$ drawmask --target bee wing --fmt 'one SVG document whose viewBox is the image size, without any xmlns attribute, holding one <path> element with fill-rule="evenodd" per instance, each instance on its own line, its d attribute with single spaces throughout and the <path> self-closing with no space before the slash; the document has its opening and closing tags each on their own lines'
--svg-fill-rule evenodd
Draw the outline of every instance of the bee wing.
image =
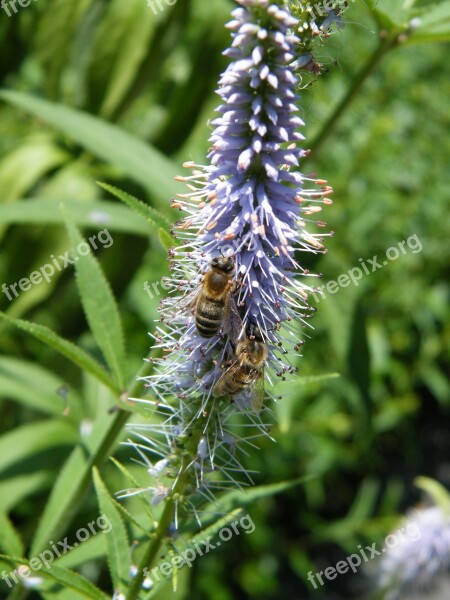
<svg viewBox="0 0 450 600">
<path fill-rule="evenodd" d="M 230 376 L 232 377 L 240 367 L 240 363 L 239 360 L 235 360 L 229 367 L 225 369 L 219 378 L 216 382 L 213 388 L 213 396 L 220 396 L 224 395 L 222 389 L 223 384 L 228 378 Z"/>
<path fill-rule="evenodd" d="M 237 341 L 242 337 L 244 330 L 244 326 L 234 299 L 230 293 L 227 297 L 225 304 L 224 317 L 224 331 L 228 336 L 233 345 L 236 345 Z"/>
<path fill-rule="evenodd" d="M 174 303 L 172 307 L 174 314 L 181 313 L 190 312 L 195 306 L 202 288 L 201 284 L 200 284 L 184 296 Z"/>
<path fill-rule="evenodd" d="M 253 408 L 256 412 L 262 411 L 265 392 L 264 387 L 264 367 L 263 369 L 259 370 L 254 383 L 251 388 L 251 392 L 250 396 L 251 400 L 251 404 Z"/>
</svg>

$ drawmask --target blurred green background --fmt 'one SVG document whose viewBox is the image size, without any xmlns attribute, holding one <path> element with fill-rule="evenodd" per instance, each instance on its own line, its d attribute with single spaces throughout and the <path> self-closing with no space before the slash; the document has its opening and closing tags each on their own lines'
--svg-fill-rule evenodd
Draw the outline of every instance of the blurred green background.
<svg viewBox="0 0 450 600">
<path fill-rule="evenodd" d="M 449 136 L 450 71 L 447 42 L 429 43 L 407 43 L 386 54 L 323 143 L 301 169 L 327 179 L 334 188 L 334 203 L 321 214 L 334 235 L 327 243 L 328 255 L 304 258 L 309 269 L 323 273 L 323 285 L 377 255 L 382 261 L 387 250 L 414 235 L 420 240 L 421 252 L 409 251 L 352 285 L 320 300 L 299 365 L 301 378 L 274 391 L 283 396 L 275 408 L 274 443 L 262 440 L 261 451 L 243 459 L 248 469 L 257 469 L 256 482 L 264 484 L 311 476 L 301 487 L 254 503 L 248 510 L 257 527 L 253 535 L 237 537 L 184 571 L 176 597 L 196 600 L 361 598 L 366 584 L 361 576 L 343 575 L 316 592 L 304 581 L 308 570 L 319 571 L 351 554 L 359 543 L 378 541 L 395 525 L 397 515 L 420 499 L 412 481 L 418 475 L 427 475 L 450 487 L 449 384 Z M 155 14 L 144 0 L 38 0 L 10 17 L 0 10 L 0 230 L 0 284 L 12 285 L 72 247 L 63 220 L 78 224 L 86 238 L 107 227 L 115 243 L 95 253 L 116 297 L 124 327 L 128 377 L 132 379 L 150 350 L 149 331 L 154 331 L 159 296 L 150 297 L 143 287 L 167 274 L 166 247 L 155 229 L 95 183 L 102 180 L 146 201 L 173 222 L 180 216 L 169 208 L 169 198 L 184 188 L 173 180 L 186 159 L 204 163 L 217 97 L 214 93 L 218 76 L 228 63 L 220 54 L 230 41 L 224 24 L 234 3 L 227 0 L 182 0 Z M 89 433 L 100 427 L 117 398 L 86 372 L 41 341 L 0 318 L 0 519 L 8 517 L 27 547 L 37 527 L 57 477 L 78 440 L 89 446 Z M 307 75 L 300 102 L 307 148 L 378 45 L 378 22 L 365 4 L 356 1 L 344 15 L 345 27 L 315 46 L 315 57 L 325 66 L 322 76 Z M 0 292 L 0 308 L 7 316 L 43 324 L 103 361 L 82 309 L 72 266 L 10 301 Z M 110 594 L 104 540 L 96 539 L 85 552 L 67 562 Z M 67 521 L 66 536 L 99 514 L 92 488 Z M 111 493 L 126 487 L 120 472 L 106 461 L 100 471 Z M 135 474 L 139 471 L 131 448 L 115 445 L 115 453 Z M 17 587 L 14 598 L 41 598 L 35 591 Z M 49 590 L 42 597 L 71 599 L 69 591 Z M 10 547 L 0 532 L 0 549 L 9 553 Z M 86 112 L 96 118 L 93 122 L 67 109 Z M 154 597 L 171 598 L 170 586 Z M 389 1 L 378 3 L 389 14 Z M 5 597 L 9 589 L 0 581 Z"/>
</svg>

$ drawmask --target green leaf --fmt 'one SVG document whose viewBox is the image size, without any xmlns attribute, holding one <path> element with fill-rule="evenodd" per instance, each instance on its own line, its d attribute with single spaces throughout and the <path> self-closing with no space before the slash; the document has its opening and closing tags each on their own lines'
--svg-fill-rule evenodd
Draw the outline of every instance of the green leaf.
<svg viewBox="0 0 450 600">
<path fill-rule="evenodd" d="M 241 508 L 248 506 L 261 499 L 274 496 L 275 495 L 286 491 L 303 484 L 311 478 L 308 476 L 289 481 L 276 483 L 272 484 L 253 487 L 248 490 L 240 490 L 232 491 L 224 495 L 219 501 L 220 504 L 225 512 L 230 512 L 237 507 Z"/>
<path fill-rule="evenodd" d="M 79 509 L 81 501 L 91 481 L 92 467 L 99 464 L 112 453 L 114 444 L 122 431 L 125 423 L 129 416 L 127 412 L 122 411 L 114 415 L 105 415 L 95 423 L 94 430 L 84 443 L 73 451 L 63 468 L 53 489 L 46 506 L 33 542 L 31 554 L 35 555 L 43 549 L 50 539 L 59 539 Z"/>
<path fill-rule="evenodd" d="M 50 496 L 48 500 L 34 537 L 31 549 L 31 555 L 35 556 L 45 547 L 49 540 L 58 538 L 64 530 L 64 528 L 69 520 L 69 513 L 72 514 L 77 509 L 73 505 L 72 490 L 81 485 L 84 476 L 87 463 L 87 459 L 86 454 L 82 448 L 77 446 L 72 452 L 61 471 L 54 485 Z"/>
<path fill-rule="evenodd" d="M 0 511 L 8 512 L 24 499 L 29 499 L 35 494 L 51 488 L 55 477 L 53 472 L 45 471 L 36 472 L 17 476 L 0 481 Z"/>
<path fill-rule="evenodd" d="M 82 256 L 78 254 L 76 248 L 85 241 L 73 223 L 67 221 L 67 227 L 71 241 L 77 279 L 77 283 L 84 311 L 91 330 L 115 378 L 116 384 L 121 390 L 125 387 L 126 369 L 126 359 L 121 319 L 117 305 L 109 284 L 97 260 L 92 253 Z"/>
<path fill-rule="evenodd" d="M 118 198 L 154 227 L 158 227 L 164 230 L 168 229 L 170 225 L 169 220 L 161 213 L 147 204 L 124 191 L 106 183 L 98 182 L 98 185 Z"/>
<path fill-rule="evenodd" d="M 437 481 L 427 477 L 421 476 L 416 478 L 414 482 L 417 487 L 429 495 L 435 505 L 439 506 L 447 515 L 450 515 L 450 493 L 444 486 Z"/>
<path fill-rule="evenodd" d="M 49 198 L 38 198 L 34 199 L 27 199 L 3 206 L 0 212 L 0 224 L 51 224 L 64 225 L 64 217 L 57 208 L 63 203 L 68 216 L 75 225 L 92 228 L 106 227 L 111 231 L 115 231 L 144 236 L 150 236 L 148 225 L 127 208 L 115 202 L 103 201 L 78 201 L 68 198 L 55 199 Z"/>
<path fill-rule="evenodd" d="M 100 112 L 102 116 L 112 115 L 137 76 L 141 65 L 147 55 L 149 42 L 154 28 L 155 20 L 147 4 L 139 0 L 128 0 L 124 3 L 120 0 L 113 0 L 108 4 L 97 29 L 95 43 L 92 50 L 92 66 L 89 73 L 93 86 L 104 83 L 104 87 L 96 93 L 102 95 L 103 100 Z"/>
<path fill-rule="evenodd" d="M 67 589 L 68 588 L 60 589 L 57 591 L 45 591 L 42 585 L 39 591 L 40 597 L 44 600 L 84 600 L 85 596 L 82 593 Z M 14 600 L 12 597 L 8 600 Z"/>
<path fill-rule="evenodd" d="M 177 173 L 172 163 L 156 150 L 137 138 L 127 133 L 122 129 L 91 115 L 29 95 L 4 89 L 0 94 L 1 99 L 44 120 L 100 158 L 120 168 L 130 177 L 145 187 L 154 197 L 163 210 L 168 210 L 167 199 L 174 195 L 175 187 L 174 180 Z"/>
<path fill-rule="evenodd" d="M 46 173 L 60 165 L 69 158 L 69 154 L 65 153 L 53 143 L 46 139 L 32 138 L 25 140 L 23 145 L 4 157 L 0 162 L 0 188 L 1 192 L 0 203 L 10 200 L 16 199 L 27 193 L 30 188 Z"/>
<path fill-rule="evenodd" d="M 32 335 L 57 351 L 76 364 L 81 368 L 86 370 L 95 377 L 116 394 L 119 391 L 112 381 L 110 376 L 100 364 L 88 354 L 80 348 L 71 342 L 62 338 L 45 326 L 19 319 L 12 319 L 0 311 L 0 317 L 8 322 Z"/>
<path fill-rule="evenodd" d="M 147 526 L 141 525 L 127 509 L 122 504 L 118 502 L 113 498 L 111 498 L 115 505 L 118 510 L 124 515 L 128 522 L 132 523 L 147 536 L 150 537 L 152 529 Z M 141 486 L 125 466 L 123 465 L 113 457 L 110 457 L 111 462 L 119 469 L 129 483 L 137 489 Z M 148 503 L 141 495 L 139 496 L 146 511 L 147 516 L 151 517 L 148 506 Z"/>
<path fill-rule="evenodd" d="M 408 38 L 407 43 L 440 42 L 450 40 L 450 0 L 447 0 L 433 6 L 427 6 L 422 15 L 418 16 L 413 22 L 415 25 L 410 36 Z"/>
<path fill-rule="evenodd" d="M 111 530 L 107 535 L 108 563 L 113 583 L 114 589 L 125 593 L 130 576 L 130 561 L 129 542 L 127 532 L 120 513 L 117 508 L 100 476 L 98 471 L 95 467 L 93 470 L 93 479 L 99 503 L 100 509 L 107 518 L 111 524 Z"/>
<path fill-rule="evenodd" d="M 161 228 L 158 230 L 158 234 L 159 240 L 164 249 L 167 251 L 171 248 L 172 248 L 174 244 L 174 240 L 171 235 L 168 234 L 166 230 L 165 230 Z"/>
<path fill-rule="evenodd" d="M 358 407 L 361 415 L 361 420 L 358 427 L 360 435 L 369 443 L 371 438 L 372 430 L 372 424 L 371 417 L 373 404 L 370 391 L 370 352 L 367 334 L 367 320 L 364 307 L 364 301 L 360 297 L 355 306 L 352 321 L 348 351 L 347 362 L 349 375 L 356 385 L 359 391 L 361 400 Z"/>
<path fill-rule="evenodd" d="M 44 420 L 46 421 L 21 426 L 8 433 L 4 434 L 0 439 L 0 471 L 4 470 L 14 464 L 34 455 L 39 452 L 57 446 L 73 444 L 77 442 L 79 437 L 78 431 L 74 428 L 73 424 L 63 420 Z"/>
<path fill-rule="evenodd" d="M 51 568 L 47 569 L 41 562 L 40 568 L 36 570 L 32 569 L 32 573 L 49 580 L 56 582 L 64 587 L 84 594 L 84 597 L 96 600 L 107 600 L 108 596 L 86 579 L 77 573 L 53 564 L 51 564 Z M 7 563 L 14 569 L 21 565 L 30 565 L 29 561 L 22 558 L 0 554 L 0 559 Z"/>
<path fill-rule="evenodd" d="M 66 384 L 63 380 L 41 366 L 31 362 L 10 357 L 0 357 L 0 397 L 13 399 L 25 405 L 53 416 L 62 416 L 65 406 L 62 398 L 58 391 Z M 81 403 L 75 392 L 71 390 L 69 395 L 75 399 L 75 410 L 78 414 L 77 408 Z M 70 412 L 70 419 L 74 415 Z"/>
<path fill-rule="evenodd" d="M 217 535 L 220 530 L 236 519 L 241 516 L 244 509 L 242 507 L 235 509 L 224 516 L 220 518 L 210 525 L 203 529 L 194 535 L 195 541 L 200 542 L 200 543 L 208 538 L 212 538 Z M 187 540 L 183 547 L 186 548 L 192 546 L 192 540 Z"/>
<path fill-rule="evenodd" d="M 74 51 L 73 44 L 73 38 L 82 17 L 93 0 L 53 0 L 51 13 L 41 9 L 40 18 L 35 18 L 32 25 L 34 34 L 33 41 L 34 54 L 44 79 L 45 91 L 49 96 L 57 96 L 64 78 L 62 74 L 66 68 L 69 60 Z"/>
<path fill-rule="evenodd" d="M 325 374 L 313 376 L 309 376 L 297 377 L 295 380 L 296 385 L 302 386 L 305 385 L 309 385 L 315 383 L 320 383 L 328 380 L 337 378 L 341 377 L 340 373 L 325 373 Z"/>
<path fill-rule="evenodd" d="M 405 7 L 405 0 L 389 0 L 382 2 L 379 0 L 368 0 L 369 5 L 371 5 L 372 12 L 380 27 L 387 29 L 389 31 L 402 29 L 406 29 L 407 24 L 411 17 L 411 12 L 409 8 Z"/>
<path fill-rule="evenodd" d="M 14 526 L 5 512 L 0 511 L 0 547 L 6 554 L 23 556 L 25 552 L 24 546 L 19 534 L 14 527 Z"/>
<path fill-rule="evenodd" d="M 261 499 L 273 496 L 294 488 L 305 483 L 311 479 L 311 476 L 306 476 L 295 480 L 260 486 L 253 487 L 247 490 L 233 490 L 223 495 L 211 508 L 211 513 L 208 508 L 202 521 L 203 527 L 216 522 L 218 513 L 230 514 L 237 509 L 242 509 Z M 196 521 L 191 521 L 182 531 L 195 530 L 198 526 Z"/>
<path fill-rule="evenodd" d="M 59 566 L 72 569 L 80 566 L 90 561 L 98 559 L 104 559 L 107 553 L 106 542 L 106 535 L 97 533 L 99 534 L 92 536 L 81 544 L 74 548 L 69 552 L 56 559 L 54 563 Z"/>
<path fill-rule="evenodd" d="M 353 315 L 355 310 L 355 305 L 361 292 L 359 292 L 359 288 L 353 286 L 341 291 L 339 295 L 322 298 L 318 307 L 319 314 L 319 318 L 323 319 L 328 332 L 329 339 L 333 350 L 338 356 L 344 364 L 349 352 L 349 341 Z"/>
<path fill-rule="evenodd" d="M 450 41 L 450 0 L 430 5 L 419 7 L 413 6 L 414 2 L 405 2 L 405 0 L 388 0 L 382 3 L 377 0 L 368 0 L 372 7 L 373 14 L 380 27 L 397 34 L 403 31 L 407 36 L 404 43 L 408 44 L 415 43 L 446 41 Z"/>
</svg>

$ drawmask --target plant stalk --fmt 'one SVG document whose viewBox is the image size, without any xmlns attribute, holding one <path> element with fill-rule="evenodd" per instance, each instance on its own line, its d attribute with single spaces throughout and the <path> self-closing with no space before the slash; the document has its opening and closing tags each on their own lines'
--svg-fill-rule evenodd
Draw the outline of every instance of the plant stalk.
<svg viewBox="0 0 450 600">
<path fill-rule="evenodd" d="M 195 454 L 202 432 L 202 428 L 195 424 L 191 439 L 182 459 L 180 470 L 180 474 L 172 491 L 167 501 L 157 527 L 139 564 L 137 573 L 132 581 L 126 596 L 126 600 L 139 600 L 142 584 L 146 576 L 146 572 L 151 568 L 166 536 L 174 517 L 175 511 L 175 503 L 177 499 L 183 496 L 184 490 L 189 478 L 189 467 Z"/>
</svg>

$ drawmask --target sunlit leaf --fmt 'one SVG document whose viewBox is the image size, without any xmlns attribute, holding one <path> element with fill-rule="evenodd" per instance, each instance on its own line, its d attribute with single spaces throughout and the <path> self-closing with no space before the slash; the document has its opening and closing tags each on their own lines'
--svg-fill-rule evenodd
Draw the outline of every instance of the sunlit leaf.
<svg viewBox="0 0 450 600">
<path fill-rule="evenodd" d="M 60 535 L 63 531 L 69 519 L 69 514 L 72 514 L 76 508 L 73 504 L 73 498 L 71 492 L 80 486 L 85 475 L 85 469 L 87 462 L 86 454 L 80 447 L 76 447 L 72 452 L 61 471 L 49 497 L 34 537 L 31 549 L 31 555 L 35 556 L 45 547 L 49 540 Z"/>
<path fill-rule="evenodd" d="M 99 363 L 83 350 L 71 342 L 62 338 L 45 326 L 18 319 L 12 319 L 0 311 L 0 318 L 25 331 L 48 345 L 62 354 L 80 367 L 86 370 L 108 387 L 115 393 L 118 389 L 114 384 L 105 369 Z"/>
<path fill-rule="evenodd" d="M 133 210 L 134 212 L 142 217 L 155 228 L 156 227 L 162 228 L 164 230 L 168 229 L 170 224 L 169 220 L 162 214 L 145 203 L 124 191 L 110 185 L 100 182 L 99 183 L 100 186 L 118 198 Z"/>
<path fill-rule="evenodd" d="M 421 476 L 416 478 L 414 482 L 416 486 L 429 495 L 435 504 L 448 514 L 450 514 L 450 493 L 442 484 L 435 480 L 424 476 Z"/>
<path fill-rule="evenodd" d="M 114 589 L 124 592 L 126 590 L 130 575 L 130 561 L 129 542 L 126 529 L 120 513 L 117 508 L 100 476 L 98 470 L 94 468 L 93 474 L 93 478 L 100 509 L 109 521 L 111 525 L 111 529 L 107 534 L 108 563 L 114 587 Z"/>
<path fill-rule="evenodd" d="M 66 406 L 63 400 L 64 381 L 51 372 L 41 366 L 31 362 L 10 357 L 0 357 L 0 397 L 11 398 L 35 410 L 44 412 L 53 416 L 62 416 Z M 75 414 L 79 414 L 77 408 L 80 401 L 74 390 L 70 390 L 71 405 L 75 410 Z M 73 417 L 73 408 L 69 417 Z"/>
<path fill-rule="evenodd" d="M 101 101 L 100 114 L 104 117 L 108 117 L 114 113 L 129 90 L 138 74 L 140 66 L 146 57 L 155 22 L 153 15 L 146 3 L 139 0 L 128 0 L 124 3 L 120 0 L 112 0 L 106 7 L 95 33 L 88 73 L 91 94 L 94 98 L 95 104 Z"/>
<path fill-rule="evenodd" d="M 64 217 L 57 208 L 63 203 L 67 214 L 76 225 L 98 230 L 105 228 L 111 231 L 116 231 L 144 236 L 148 236 L 150 232 L 148 225 L 140 218 L 127 208 L 117 203 L 97 200 L 90 202 L 79 202 L 69 198 L 53 199 L 38 198 L 29 199 L 2 207 L 0 214 L 0 224 L 51 224 L 64 225 Z"/>
<path fill-rule="evenodd" d="M 408 39 L 408 43 L 441 42 L 450 40 L 450 0 L 447 0 L 438 4 L 432 5 L 426 8 L 421 15 L 414 19 L 413 24 L 412 32 Z"/>
<path fill-rule="evenodd" d="M 122 324 L 118 308 L 109 284 L 97 260 L 91 252 L 81 256 L 76 249 L 85 241 L 73 223 L 68 222 L 67 226 L 72 244 L 78 287 L 84 311 L 91 330 L 111 370 L 115 376 L 115 381 L 122 390 L 125 386 L 126 374 L 126 360 Z"/>
<path fill-rule="evenodd" d="M 24 554 L 24 545 L 20 535 L 5 512 L 0 511 L 0 548 L 7 554 L 20 556 Z"/>
<path fill-rule="evenodd" d="M 27 192 L 46 173 L 52 169 L 60 165 L 69 158 L 68 153 L 64 152 L 53 143 L 47 139 L 43 138 L 24 140 L 24 144 L 9 154 L 2 158 L 0 162 L 0 205 L 5 202 L 19 198 Z M 3 205 L 0 212 L 4 211 Z"/>
<path fill-rule="evenodd" d="M 86 113 L 32 96 L 17 92 L 2 90 L 0 94 L 0 98 L 42 119 L 99 157 L 122 169 L 124 173 L 144 186 L 153 196 L 157 204 L 161 206 L 162 210 L 167 210 L 167 199 L 174 195 L 175 189 L 174 179 L 177 173 L 172 163 L 156 150 L 118 127 Z"/>
<path fill-rule="evenodd" d="M 47 471 L 40 471 L 12 477 L 0 481 L 0 510 L 6 512 L 12 509 L 23 500 L 31 498 L 35 494 L 40 493 L 51 488 L 54 481 L 54 473 Z"/>
<path fill-rule="evenodd" d="M 45 421 L 24 425 L 2 435 L 0 439 L 0 472 L 8 468 L 8 467 L 40 452 L 54 447 L 73 444 L 78 441 L 79 434 L 72 424 L 64 420 L 45 420 Z"/>
<path fill-rule="evenodd" d="M 84 577 L 73 571 L 51 564 L 51 568 L 46 568 L 41 563 L 41 568 L 35 571 L 33 569 L 31 572 L 39 576 L 57 583 L 65 588 L 71 589 L 84 594 L 84 597 L 95 600 L 107 600 L 108 596 Z M 0 559 L 9 564 L 14 569 L 21 565 L 30 565 L 29 561 L 25 559 L 1 554 Z"/>
</svg>

